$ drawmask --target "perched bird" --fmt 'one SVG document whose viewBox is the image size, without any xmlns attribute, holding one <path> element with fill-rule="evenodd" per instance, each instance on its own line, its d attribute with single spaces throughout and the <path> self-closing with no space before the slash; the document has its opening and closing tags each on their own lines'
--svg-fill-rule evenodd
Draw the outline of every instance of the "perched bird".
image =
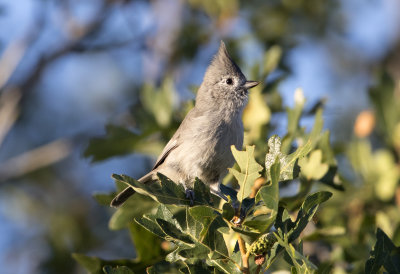
<svg viewBox="0 0 400 274">
<path fill-rule="evenodd" d="M 163 150 L 151 171 L 137 181 L 147 184 L 158 180 L 157 173 L 163 174 L 176 183 L 183 184 L 186 190 L 187 197 L 193 202 L 194 196 L 192 189 L 194 180 L 197 176 L 201 181 L 210 186 L 210 190 L 214 193 L 221 196 L 219 185 L 221 181 L 227 173 L 228 169 L 234 164 L 234 159 L 230 148 L 233 144 L 239 151 L 243 144 L 243 133 L 242 112 L 248 100 L 248 90 L 258 85 L 258 81 L 247 81 L 240 69 L 230 57 L 222 40 L 219 49 L 208 68 L 198 91 L 194 108 L 188 113 L 176 132 Z M 136 191 L 128 186 L 112 200 L 111 206 L 117 207 L 123 204 Z"/>
</svg>

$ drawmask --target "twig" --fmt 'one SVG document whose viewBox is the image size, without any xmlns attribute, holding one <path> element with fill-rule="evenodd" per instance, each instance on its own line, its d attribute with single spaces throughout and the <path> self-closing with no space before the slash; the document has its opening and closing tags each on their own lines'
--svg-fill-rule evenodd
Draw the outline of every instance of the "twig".
<svg viewBox="0 0 400 274">
<path fill-rule="evenodd" d="M 238 234 L 238 241 L 240 252 L 241 252 L 243 268 L 242 266 L 242 272 L 246 274 L 249 274 L 249 259 L 250 251 L 249 253 L 246 249 L 246 245 L 242 237 Z"/>
<path fill-rule="evenodd" d="M 18 116 L 18 102 L 20 101 L 21 95 L 20 91 L 17 89 L 6 89 L 0 96 L 0 147 L 5 137 L 13 125 L 16 120 Z"/>
<path fill-rule="evenodd" d="M 254 183 L 251 189 L 252 190 L 250 195 L 249 196 L 250 198 L 254 198 L 261 187 L 265 185 L 266 183 L 266 182 L 265 178 L 261 177 L 257 179 Z"/>
<path fill-rule="evenodd" d="M 65 158 L 70 154 L 71 150 L 71 146 L 70 141 L 61 139 L 24 153 L 8 160 L 4 163 L 1 164 L 0 171 L 0 181 L 5 181 L 9 179 L 21 176 L 25 174 L 36 170 L 43 167 L 53 164 Z"/>
</svg>

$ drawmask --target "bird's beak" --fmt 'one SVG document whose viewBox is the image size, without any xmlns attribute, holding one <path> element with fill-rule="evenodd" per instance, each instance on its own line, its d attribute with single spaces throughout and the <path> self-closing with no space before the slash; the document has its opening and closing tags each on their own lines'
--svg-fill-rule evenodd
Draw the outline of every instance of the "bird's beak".
<svg viewBox="0 0 400 274">
<path fill-rule="evenodd" d="M 260 82 L 256 81 L 246 81 L 244 85 L 242 86 L 246 89 L 250 89 L 258 85 Z"/>
</svg>

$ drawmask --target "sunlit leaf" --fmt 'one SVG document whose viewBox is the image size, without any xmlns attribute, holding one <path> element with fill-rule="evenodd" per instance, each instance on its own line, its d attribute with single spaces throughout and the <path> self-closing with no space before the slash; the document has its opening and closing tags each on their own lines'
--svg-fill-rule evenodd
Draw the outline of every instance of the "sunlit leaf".
<svg viewBox="0 0 400 274">
<path fill-rule="evenodd" d="M 324 163 L 322 163 L 322 151 L 320 150 L 315 150 L 310 153 L 309 157 L 304 157 L 300 159 L 298 163 L 301 168 L 301 174 L 307 178 L 308 180 L 315 179 L 313 180 L 318 180 L 322 178 L 327 172 L 329 168 L 328 164 Z"/>
<path fill-rule="evenodd" d="M 256 86 L 258 87 L 253 88 L 249 96 L 249 100 L 248 104 L 244 110 L 243 115 L 243 123 L 246 130 L 246 136 L 250 142 L 259 139 L 263 130 L 265 125 L 269 122 L 271 114 L 269 109 L 261 92 L 261 86 Z"/>
<path fill-rule="evenodd" d="M 247 197 L 248 197 L 251 192 L 251 188 L 253 185 L 255 180 L 260 177 L 259 173 L 262 169 L 262 166 L 258 164 L 254 158 L 254 146 L 247 146 L 244 151 L 238 151 L 233 145 L 231 148 L 234 157 L 239 166 L 239 170 L 231 168 L 229 170 L 235 177 L 240 185 L 240 189 L 238 193 L 238 197 L 239 201 L 243 201 Z"/>
</svg>

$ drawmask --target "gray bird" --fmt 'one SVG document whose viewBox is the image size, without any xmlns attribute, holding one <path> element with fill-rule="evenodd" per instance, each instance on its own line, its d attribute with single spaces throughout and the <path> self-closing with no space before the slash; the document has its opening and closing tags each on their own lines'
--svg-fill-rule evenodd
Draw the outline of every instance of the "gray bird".
<svg viewBox="0 0 400 274">
<path fill-rule="evenodd" d="M 258 85 L 258 81 L 247 81 L 240 69 L 230 57 L 222 40 L 218 52 L 207 69 L 202 83 L 197 94 L 195 106 L 187 115 L 171 139 L 167 144 L 158 158 L 152 170 L 137 181 L 145 184 L 153 182 L 158 179 L 157 173 L 163 174 L 176 183 L 180 183 L 185 187 L 187 196 L 192 202 L 194 198 L 192 189 L 194 180 L 197 177 L 206 184 L 210 185 L 210 190 L 214 193 L 221 196 L 219 187 L 221 181 L 227 173 L 228 169 L 234 164 L 234 159 L 230 148 L 233 144 L 239 151 L 243 144 L 243 133 L 242 112 L 248 100 L 248 90 Z M 111 206 L 117 207 L 123 204 L 135 191 L 131 187 L 127 187 L 112 200 Z"/>
</svg>

